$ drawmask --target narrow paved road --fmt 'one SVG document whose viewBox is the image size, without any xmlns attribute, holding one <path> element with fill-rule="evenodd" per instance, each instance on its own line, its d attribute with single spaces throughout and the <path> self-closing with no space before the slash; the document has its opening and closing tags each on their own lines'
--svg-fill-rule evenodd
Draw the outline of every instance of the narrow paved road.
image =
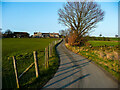
<svg viewBox="0 0 120 90">
<path fill-rule="evenodd" d="M 60 60 L 60 65 L 58 70 L 54 76 L 43 88 L 118 88 L 118 86 L 117 82 L 116 82 L 105 74 L 101 69 L 94 64 L 92 63 L 87 59 L 86 59 L 83 57 L 72 52 L 66 48 L 63 42 L 57 47 L 58 54 L 59 52 Z"/>
</svg>

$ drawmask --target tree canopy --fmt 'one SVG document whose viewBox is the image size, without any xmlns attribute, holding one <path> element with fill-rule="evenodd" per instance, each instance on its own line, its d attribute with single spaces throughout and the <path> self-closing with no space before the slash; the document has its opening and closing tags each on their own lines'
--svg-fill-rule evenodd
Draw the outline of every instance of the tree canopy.
<svg viewBox="0 0 120 90">
<path fill-rule="evenodd" d="M 103 20 L 104 16 L 104 11 L 101 10 L 99 5 L 95 2 L 88 2 L 85 0 L 83 1 L 85 2 L 67 2 L 62 9 L 59 9 L 58 12 L 59 17 L 58 19 L 59 23 L 60 23 L 66 26 L 70 29 L 70 33 L 72 33 L 69 35 L 75 34 L 77 36 L 75 41 L 78 40 L 79 37 L 79 40 L 84 36 L 89 33 L 92 29 L 96 27 L 96 24 L 102 20 Z"/>
</svg>

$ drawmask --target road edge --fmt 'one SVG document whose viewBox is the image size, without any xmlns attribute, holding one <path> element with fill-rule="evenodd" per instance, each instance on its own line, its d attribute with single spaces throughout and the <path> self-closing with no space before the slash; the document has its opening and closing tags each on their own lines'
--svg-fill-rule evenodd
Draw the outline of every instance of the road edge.
<svg viewBox="0 0 120 90">
<path fill-rule="evenodd" d="M 66 47 L 66 45 L 64 44 L 66 48 L 76 54 L 81 56 L 89 61 L 91 61 L 91 63 L 95 65 L 102 70 L 105 74 L 116 82 L 118 83 L 118 89 L 120 86 L 120 81 L 119 81 L 110 73 L 103 68 L 99 65 L 94 62 L 95 61 L 90 60 L 87 58 L 79 54 L 74 52 Z"/>
</svg>

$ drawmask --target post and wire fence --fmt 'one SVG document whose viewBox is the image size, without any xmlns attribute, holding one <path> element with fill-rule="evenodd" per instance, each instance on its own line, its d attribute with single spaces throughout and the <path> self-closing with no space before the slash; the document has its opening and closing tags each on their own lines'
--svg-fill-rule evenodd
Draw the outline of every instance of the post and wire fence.
<svg viewBox="0 0 120 90">
<path fill-rule="evenodd" d="M 22 76 L 32 67 L 35 66 L 36 79 L 37 78 L 39 77 L 39 69 L 38 64 L 37 51 L 33 51 L 34 60 L 35 61 L 28 66 L 30 67 L 28 67 L 18 76 L 17 62 L 16 64 L 17 61 L 14 55 L 13 58 L 13 63 L 14 69 L 16 80 L 17 88 L 20 88 L 20 84 L 19 81 Z M 44 64 L 46 69 L 47 68 L 49 67 L 49 58 L 52 57 L 53 49 L 54 46 L 62 41 L 62 39 L 59 40 L 55 41 L 49 44 L 50 45 L 46 47 L 45 50 L 45 61 L 44 59 L 45 63 L 46 64 Z"/>
<path fill-rule="evenodd" d="M 44 63 L 46 69 L 47 68 L 49 67 L 49 58 L 52 57 L 53 53 L 52 55 L 53 51 L 53 47 L 58 43 L 62 41 L 62 39 L 61 39 L 57 41 L 53 41 L 53 42 L 49 44 L 50 45 L 46 47 L 45 50 L 45 65 Z"/>
</svg>

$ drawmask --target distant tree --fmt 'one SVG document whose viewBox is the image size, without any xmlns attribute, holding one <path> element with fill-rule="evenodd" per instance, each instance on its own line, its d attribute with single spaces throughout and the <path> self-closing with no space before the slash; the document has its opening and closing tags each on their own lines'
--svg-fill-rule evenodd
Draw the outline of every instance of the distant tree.
<svg viewBox="0 0 120 90">
<path fill-rule="evenodd" d="M 75 33 L 77 37 L 74 41 L 73 39 L 74 42 L 73 43 L 77 42 L 78 43 L 80 44 L 82 40 L 83 42 L 83 37 L 87 35 L 86 34 L 90 33 L 90 29 L 91 30 L 96 27 L 96 25 L 99 21 L 103 20 L 104 16 L 104 13 L 100 8 L 97 3 L 93 2 L 88 2 L 85 0 L 81 0 L 85 2 L 68 2 L 64 5 L 63 9 L 59 9 L 58 13 L 59 17 L 58 21 L 60 21 L 58 22 L 66 26 L 70 29 L 70 34 L 68 35 L 73 36 L 71 35 L 75 36 Z"/>
<path fill-rule="evenodd" d="M 102 35 L 103 34 L 98 35 L 101 37 Z"/>
<path fill-rule="evenodd" d="M 68 39 L 70 32 L 69 33 L 70 30 L 69 29 L 65 29 L 65 42 L 68 43 Z"/>
<path fill-rule="evenodd" d="M 67 37 L 70 33 L 70 29 L 65 29 L 65 34 Z"/>
<path fill-rule="evenodd" d="M 5 34 L 12 34 L 12 31 L 9 29 L 8 28 L 5 32 Z"/>
<path fill-rule="evenodd" d="M 118 36 L 119 35 L 115 35 L 116 39 Z"/>
<path fill-rule="evenodd" d="M 68 37 L 69 31 L 70 30 L 66 29 L 65 30 L 61 30 L 60 29 L 59 34 L 65 37 Z"/>
<path fill-rule="evenodd" d="M 13 32 L 9 29 L 7 29 L 4 34 L 8 35 L 7 36 L 7 38 L 12 38 L 13 36 Z"/>
<path fill-rule="evenodd" d="M 59 33 L 60 35 L 65 36 L 65 31 L 64 30 L 60 30 Z"/>
</svg>

